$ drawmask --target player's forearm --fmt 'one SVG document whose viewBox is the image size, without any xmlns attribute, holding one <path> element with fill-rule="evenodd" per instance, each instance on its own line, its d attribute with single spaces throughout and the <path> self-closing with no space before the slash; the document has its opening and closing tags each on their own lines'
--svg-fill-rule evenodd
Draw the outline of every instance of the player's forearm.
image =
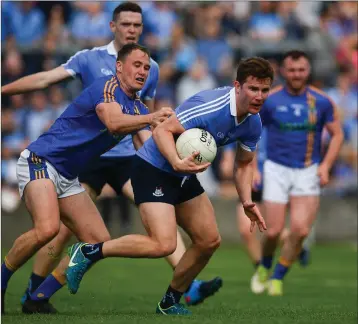
<svg viewBox="0 0 358 324">
<path fill-rule="evenodd" d="M 161 127 L 156 127 L 153 132 L 153 138 L 159 150 L 172 166 L 175 169 L 176 164 L 180 159 L 177 152 L 175 143 L 173 133 Z"/>
<path fill-rule="evenodd" d="M 252 189 L 253 169 L 253 161 L 249 162 L 236 162 L 235 169 L 235 183 L 238 194 L 240 199 L 242 203 L 247 202 L 251 202 L 252 200 L 251 193 Z"/>
<path fill-rule="evenodd" d="M 107 125 L 108 129 L 111 133 L 120 134 L 128 134 L 139 130 L 151 124 L 152 119 L 152 115 L 151 114 L 145 115 L 138 115 L 134 116 L 126 114 L 120 114 L 118 117 L 108 121 Z"/>
<path fill-rule="evenodd" d="M 338 156 L 344 140 L 343 133 L 344 132 L 340 132 L 338 133 L 333 135 L 331 139 L 329 144 L 328 149 L 322 162 L 322 164 L 326 165 L 329 170 L 330 170 Z"/>
<path fill-rule="evenodd" d="M 1 87 L 1 90 L 2 94 L 8 95 L 12 95 L 19 94 L 46 88 L 49 85 L 46 78 L 46 72 L 41 72 L 39 73 L 33 74 L 19 79 L 11 83 Z"/>
</svg>

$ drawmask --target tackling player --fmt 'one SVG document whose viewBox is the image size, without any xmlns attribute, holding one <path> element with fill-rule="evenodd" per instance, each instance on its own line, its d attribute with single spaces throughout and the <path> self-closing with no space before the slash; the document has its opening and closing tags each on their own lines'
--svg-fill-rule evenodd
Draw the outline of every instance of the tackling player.
<svg viewBox="0 0 358 324">
<path fill-rule="evenodd" d="M 263 103 L 268 95 L 273 78 L 273 70 L 269 62 L 261 58 L 249 58 L 241 62 L 238 67 L 236 80 L 233 87 L 225 87 L 201 92 L 191 97 L 176 109 L 176 114 L 154 130 L 153 135 L 136 154 L 135 168 L 131 178 L 137 204 L 148 235 L 129 235 L 113 240 L 97 244 L 77 243 L 70 250 L 71 259 L 66 273 L 68 285 L 71 293 L 76 293 L 83 275 L 95 262 L 107 257 L 128 257 L 157 258 L 167 256 L 176 249 L 176 221 L 190 235 L 192 243 L 175 269 L 173 279 L 161 301 L 157 306 L 156 313 L 168 315 L 187 315 L 191 312 L 179 302 L 182 295 L 188 288 L 191 282 L 205 266 L 220 244 L 220 238 L 211 202 L 194 174 L 204 170 L 211 164 L 196 165 L 193 160 L 199 153 L 195 153 L 190 157 L 181 160 L 176 150 L 174 138 L 188 129 L 195 128 L 206 129 L 215 139 L 218 147 L 233 142 L 238 142 L 235 171 L 235 183 L 246 214 L 251 219 L 251 231 L 256 223 L 261 231 L 267 228 L 257 208 L 251 199 L 252 161 L 262 127 L 259 112 Z"/>
<path fill-rule="evenodd" d="M 137 42 L 143 30 L 142 15 L 142 10 L 140 6 L 131 2 L 124 2 L 114 9 L 110 27 L 114 35 L 114 40 L 106 46 L 80 51 L 73 56 L 64 64 L 52 70 L 27 76 L 2 87 L 2 93 L 9 95 L 46 88 L 50 85 L 71 77 L 77 77 L 81 79 L 84 88 L 88 87 L 95 80 L 106 75 L 115 75 L 115 63 L 118 50 L 125 44 Z M 135 153 L 130 134 L 115 147 L 102 155 L 100 159 L 92 162 L 89 168 L 79 174 L 79 180 L 92 199 L 96 199 L 101 192 L 106 182 L 115 190 L 118 195 L 122 194 L 134 202 L 133 191 L 129 180 L 133 157 Z M 65 226 L 61 225 L 59 234 L 50 242 L 40 250 L 36 256 L 28 286 L 22 299 L 23 311 L 27 313 L 47 311 L 56 312 L 51 305 L 44 306 L 44 300 L 36 306 L 32 303 L 23 304 L 35 290 L 40 286 L 56 264 L 65 246 L 72 234 Z M 151 66 L 148 78 L 143 87 L 139 92 L 140 97 L 148 107 L 150 111 L 154 111 L 154 99 L 159 73 L 158 63 L 151 59 Z M 177 251 L 166 258 L 173 270 L 186 250 L 179 231 L 178 233 Z M 201 295 L 200 300 L 196 300 L 193 296 L 204 282 L 196 280 L 186 296 L 191 299 L 191 303 L 195 303 L 205 298 L 205 294 Z M 65 280 L 57 275 L 57 279 L 61 284 L 65 284 Z"/>
<path fill-rule="evenodd" d="M 310 71 L 310 64 L 307 55 L 301 51 L 296 50 L 285 53 L 281 72 L 286 82 L 285 86 L 280 86 L 273 91 L 265 103 L 260 114 L 264 125 L 267 129 L 267 159 L 264 165 L 264 184 L 263 193 L 265 216 L 268 229 L 263 238 L 261 262 L 252 279 L 252 289 L 254 293 L 262 293 L 267 286 L 269 296 L 283 295 L 283 280 L 293 262 L 295 261 L 302 248 L 302 242 L 309 233 L 316 216 L 319 205 L 320 186 L 324 186 L 328 183 L 330 170 L 339 152 L 343 139 L 343 134 L 334 103 L 321 91 L 307 84 Z M 279 260 L 270 278 L 269 274 L 278 240 L 285 224 L 286 207 L 289 203 L 290 209 L 290 233 L 283 246 Z M 331 139 L 327 152 L 321 160 L 321 137 L 324 126 L 329 132 Z"/>
<path fill-rule="evenodd" d="M 133 133 L 133 139 L 138 147 L 152 134 L 149 130 L 140 130 L 149 125 L 155 126 L 173 113 L 170 108 L 164 108 L 156 113 L 148 114 L 148 110 L 135 93 L 142 89 L 149 73 L 150 65 L 150 57 L 147 49 L 137 44 L 126 44 L 118 53 L 115 76 L 100 78 L 82 92 L 48 130 L 22 152 L 17 164 L 17 175 L 19 183 L 19 191 L 32 218 L 35 227 L 16 239 L 1 266 L 1 279 L 2 305 L 4 302 L 5 292 L 11 276 L 42 247 L 58 234 L 61 219 L 80 240 L 86 238 L 96 243 L 111 238 L 95 205 L 78 181 L 78 175 L 85 166 L 113 147 L 129 133 Z"/>
</svg>

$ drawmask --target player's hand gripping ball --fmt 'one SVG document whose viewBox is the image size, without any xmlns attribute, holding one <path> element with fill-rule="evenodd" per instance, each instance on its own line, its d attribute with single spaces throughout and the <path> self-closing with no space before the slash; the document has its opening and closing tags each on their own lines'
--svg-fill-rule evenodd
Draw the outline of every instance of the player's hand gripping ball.
<svg viewBox="0 0 358 324">
<path fill-rule="evenodd" d="M 197 128 L 193 128 L 186 131 L 180 135 L 176 142 L 176 147 L 179 157 L 183 159 L 190 156 L 195 152 L 199 152 L 201 153 L 195 157 L 195 163 L 199 165 L 205 163 L 210 162 L 210 163 L 214 160 L 217 153 L 217 148 L 216 143 L 214 137 L 210 133 L 205 130 Z"/>
</svg>

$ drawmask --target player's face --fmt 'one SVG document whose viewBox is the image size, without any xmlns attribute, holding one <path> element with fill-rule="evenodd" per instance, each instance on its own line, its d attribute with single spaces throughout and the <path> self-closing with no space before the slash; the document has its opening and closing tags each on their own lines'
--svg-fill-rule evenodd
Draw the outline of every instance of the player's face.
<svg viewBox="0 0 358 324">
<path fill-rule="evenodd" d="M 260 79 L 250 76 L 246 80 L 246 82 L 241 85 L 236 81 L 234 83 L 237 94 L 237 104 L 241 111 L 245 113 L 258 114 L 264 102 L 267 98 L 269 93 L 272 82 L 270 78 Z"/>
<path fill-rule="evenodd" d="M 145 83 L 149 73 L 150 67 L 150 59 L 148 55 L 140 50 L 136 49 L 129 54 L 123 62 L 117 62 L 117 71 L 119 74 L 120 79 L 131 92 L 135 92 L 140 91 L 143 87 Z"/>
<path fill-rule="evenodd" d="M 294 91 L 297 92 L 305 87 L 310 73 L 310 65 L 307 59 L 301 56 L 298 60 L 294 60 L 290 57 L 288 57 L 284 60 L 281 72 L 286 81 L 288 87 Z"/>
<path fill-rule="evenodd" d="M 121 47 L 129 43 L 137 43 L 142 32 L 143 28 L 142 20 L 142 16 L 140 13 L 132 12 L 121 12 L 117 17 L 116 21 L 110 21 L 110 27 L 114 35 L 117 44 Z"/>
</svg>

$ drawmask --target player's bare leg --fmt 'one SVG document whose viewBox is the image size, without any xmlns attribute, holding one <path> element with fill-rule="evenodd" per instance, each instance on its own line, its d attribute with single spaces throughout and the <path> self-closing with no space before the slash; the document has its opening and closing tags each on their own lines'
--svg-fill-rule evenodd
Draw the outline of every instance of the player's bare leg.
<svg viewBox="0 0 358 324">
<path fill-rule="evenodd" d="M 94 203 L 86 192 L 80 192 L 82 193 L 59 199 L 59 207 L 61 211 L 61 217 L 63 222 L 76 236 L 80 240 L 85 240 L 92 243 L 101 242 L 111 239 L 109 233 Z M 36 312 L 39 306 L 38 302 L 48 299 L 66 283 L 65 270 L 69 261 L 69 257 L 67 256 L 62 259 L 60 263 L 56 268 L 35 291 L 31 294 L 30 299 L 25 302 L 24 307 L 30 312 Z"/>
<path fill-rule="evenodd" d="M 251 289 L 253 293 L 259 294 L 264 292 L 268 278 L 269 274 L 269 270 L 271 269 L 274 255 L 276 249 L 279 241 L 280 234 L 284 228 L 285 224 L 286 204 L 269 201 L 264 201 L 263 205 L 264 209 L 264 217 L 267 225 L 267 229 L 263 236 L 262 241 L 262 255 L 260 264 L 251 280 Z"/>
<path fill-rule="evenodd" d="M 175 251 L 173 253 L 166 257 L 166 260 L 173 270 L 175 268 L 184 254 L 186 250 L 186 248 L 181 234 L 178 229 L 177 232 L 177 242 Z M 129 199 L 133 202 L 134 202 L 134 195 L 130 180 L 128 180 L 124 185 L 122 189 L 123 194 Z"/>
<path fill-rule="evenodd" d="M 283 291 L 282 286 L 282 281 L 292 264 L 297 258 L 302 248 L 302 244 L 304 240 L 308 235 L 310 231 L 318 210 L 319 204 L 319 196 L 294 196 L 290 198 L 290 232 L 288 237 L 283 246 L 279 260 L 275 267 L 274 271 L 269 283 L 268 290 L 269 295 L 275 296 L 276 295 L 282 295 Z"/>
<path fill-rule="evenodd" d="M 261 259 L 261 245 L 259 240 L 256 235 L 256 231 L 252 233 L 250 230 L 251 222 L 245 213 L 241 203 L 238 203 L 236 208 L 237 214 L 237 221 L 238 229 L 240 234 L 240 238 L 242 239 L 249 257 L 255 267 L 258 265 Z"/>
<path fill-rule="evenodd" d="M 206 193 L 203 194 L 181 204 L 176 206 L 176 214 L 178 223 L 188 234 L 193 242 L 184 254 L 174 271 L 173 278 L 168 289 L 157 309 L 167 309 L 179 301 L 181 296 L 190 286 L 196 277 L 206 265 L 215 251 L 219 246 L 221 240 L 217 225 L 213 208 L 211 203 Z M 217 278 L 204 284 L 200 288 L 194 296 L 189 295 L 185 298 L 195 298 L 195 301 L 185 300 L 190 304 L 197 304 L 203 301 L 206 297 L 211 295 L 217 291 L 221 286 L 222 282 L 220 278 Z M 174 294 L 175 298 L 173 299 L 168 298 L 169 294 Z"/>
<path fill-rule="evenodd" d="M 3 298 L 9 280 L 13 273 L 27 261 L 43 246 L 56 236 L 60 227 L 60 217 L 58 205 L 57 194 L 52 180 L 48 179 L 40 179 L 28 183 L 24 191 L 24 198 L 26 206 L 32 218 L 34 224 L 34 228 L 17 238 L 2 264 L 2 274 L 1 287 Z"/>
</svg>

